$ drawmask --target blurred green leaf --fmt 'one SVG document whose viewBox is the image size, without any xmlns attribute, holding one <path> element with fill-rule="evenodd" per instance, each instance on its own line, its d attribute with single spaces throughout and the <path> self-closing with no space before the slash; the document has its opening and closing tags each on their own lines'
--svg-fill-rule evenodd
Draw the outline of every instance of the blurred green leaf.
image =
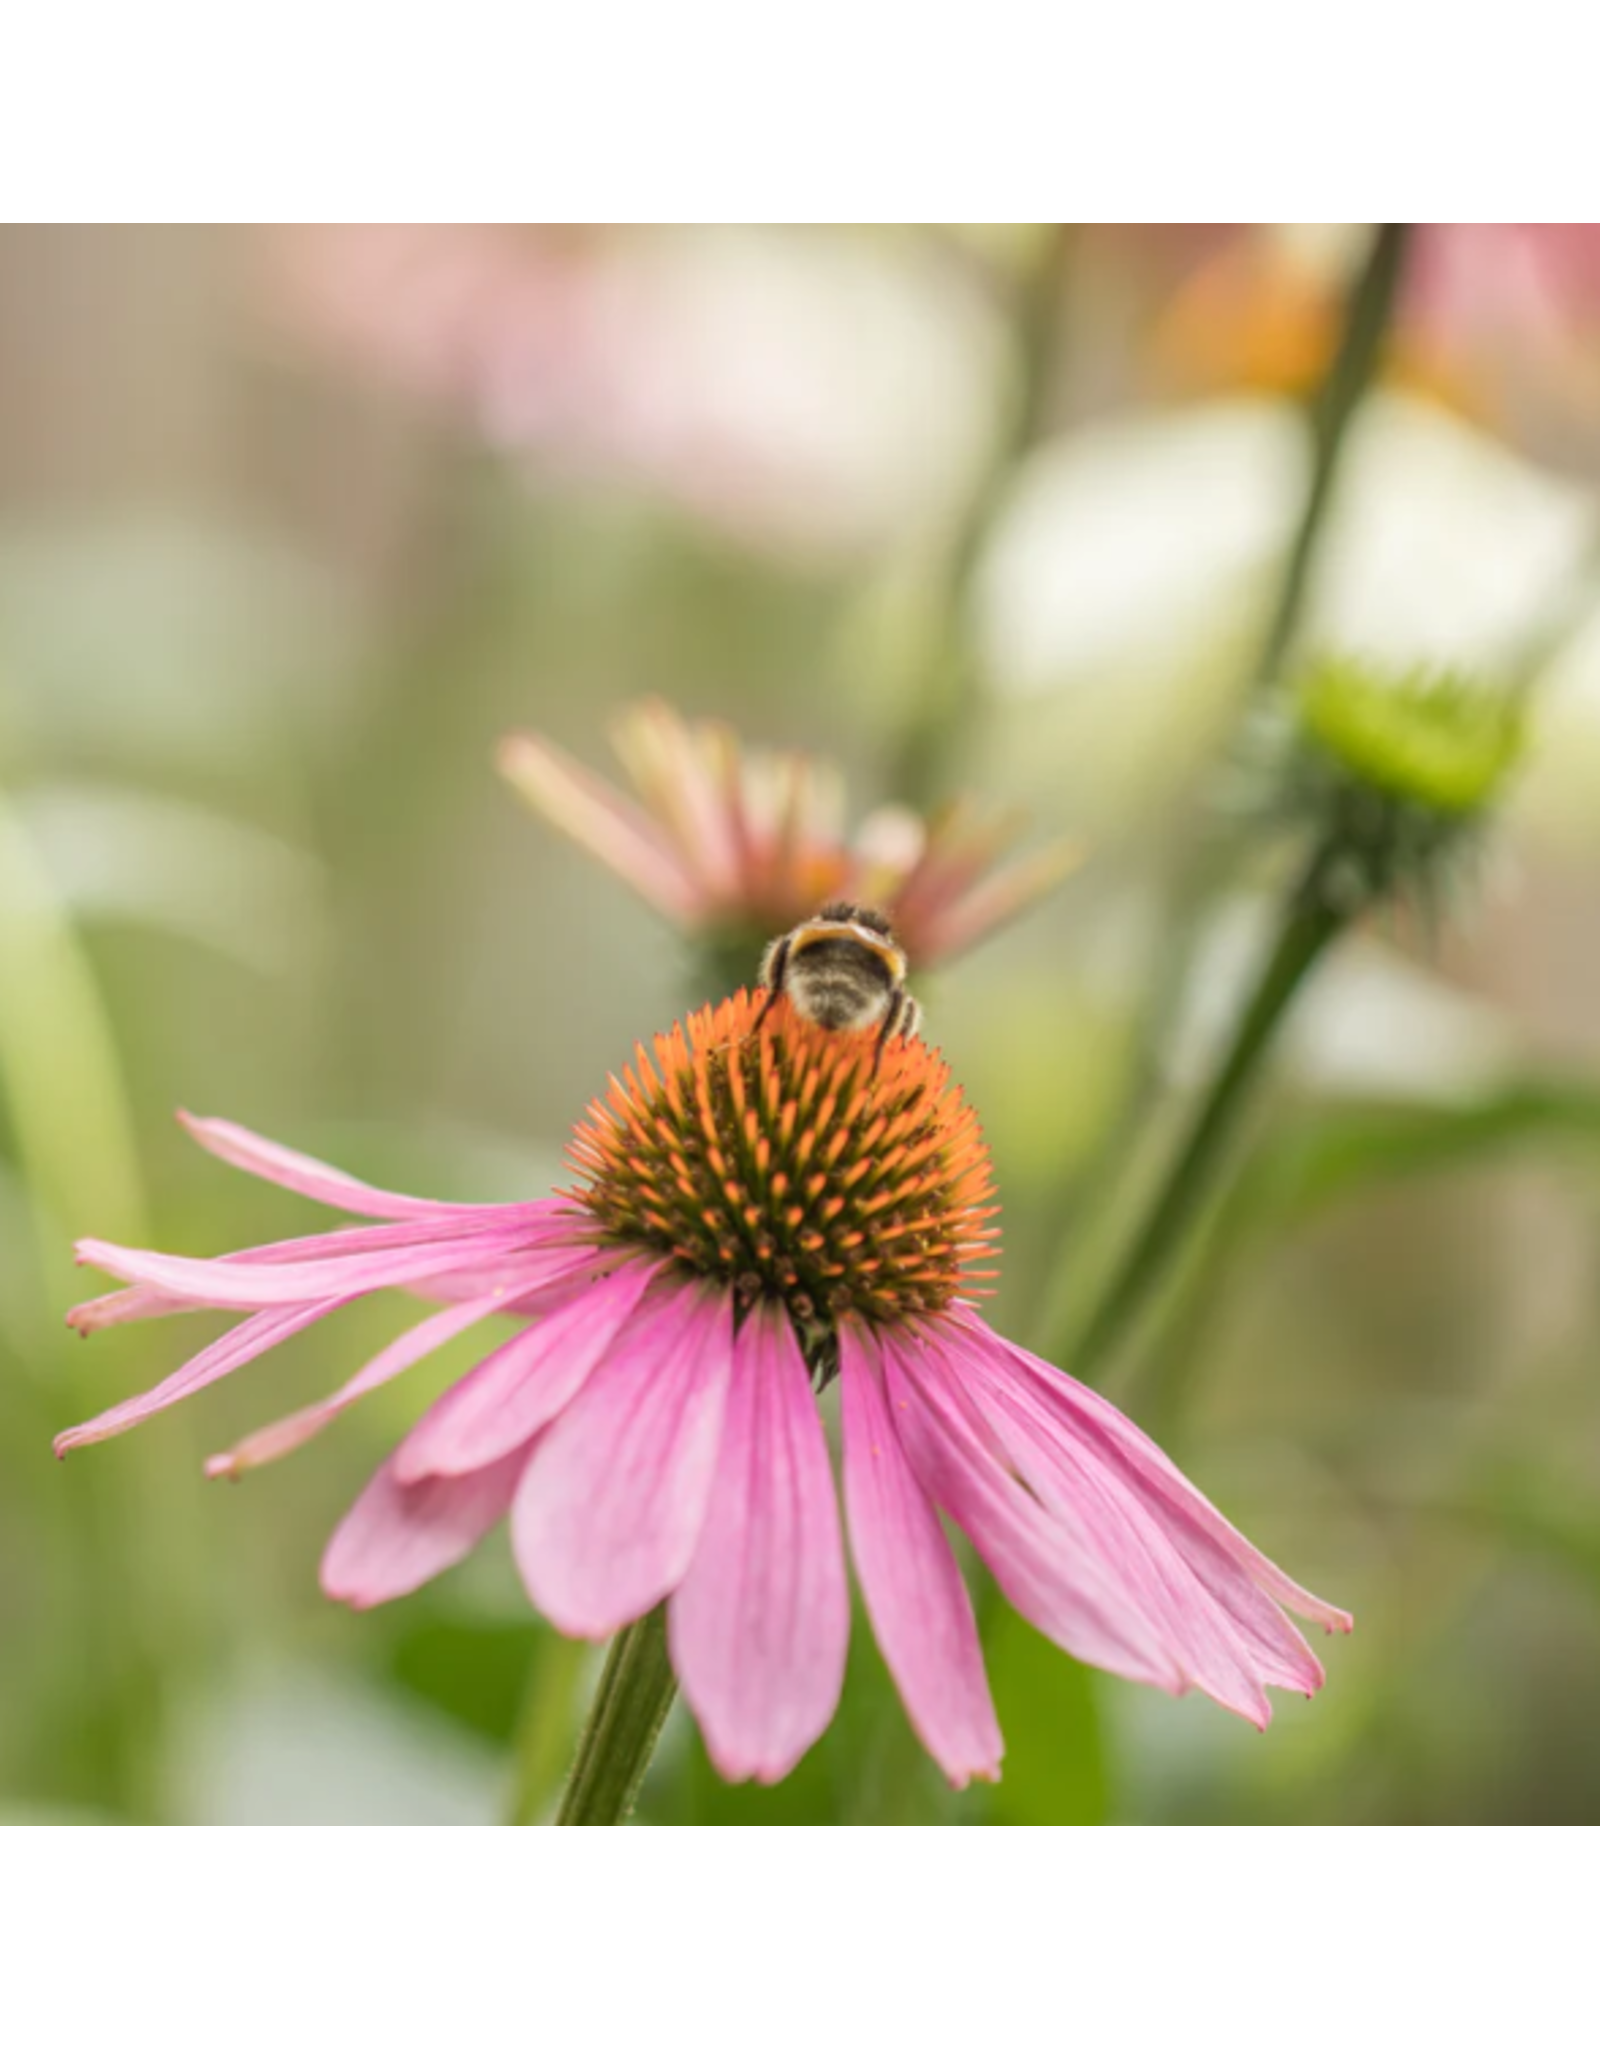
<svg viewBox="0 0 1600 2048">
<path fill-rule="evenodd" d="M 1525 1080 L 1466 1105 L 1344 1103 L 1316 1110 L 1262 1144 L 1247 1184 L 1249 1205 L 1288 1218 L 1350 1195 L 1372 1182 L 1468 1164 L 1532 1140 L 1571 1140 L 1600 1154 L 1600 1086 L 1574 1081 Z"/>
<path fill-rule="evenodd" d="M 263 972 L 283 972 L 308 960 L 321 937 L 323 871 L 313 858 L 272 833 L 200 805 L 117 785 L 63 782 L 26 789 L 15 800 L 16 817 L 34 839 L 61 902 L 77 918 L 121 919 L 172 932 Z"/>
<path fill-rule="evenodd" d="M 549 1642 L 560 1642 L 531 1618 L 525 1623 L 483 1621 L 455 1614 L 430 1613 L 425 1608 L 406 1616 L 392 1639 L 388 1660 L 389 1672 L 402 1689 L 438 1708 L 463 1725 L 505 1743 L 517 1726 L 522 1702 Z"/>
<path fill-rule="evenodd" d="M 114 1812 L 98 1812 L 94 1806 L 32 1806 L 19 1802 L 0 1806 L 0 1830 L 9 1827 L 122 1827 Z"/>
<path fill-rule="evenodd" d="M 1108 1824 L 1111 1801 L 1108 1756 L 1095 1674 L 1048 1642 L 1007 1605 L 995 1603 L 985 1625 L 985 1658 L 1006 1743 L 1002 1778 L 987 1796 L 988 1820 L 999 1825 L 1094 1826 Z"/>
<path fill-rule="evenodd" d="M 1600 1507 L 1591 1488 L 1567 1474 L 1552 1472 L 1549 1459 L 1526 1454 L 1498 1463 L 1470 1480 L 1446 1504 L 1473 1522 L 1479 1522 L 1506 1543 L 1563 1566 L 1585 1584 L 1590 1592 L 1600 1597 Z"/>
</svg>

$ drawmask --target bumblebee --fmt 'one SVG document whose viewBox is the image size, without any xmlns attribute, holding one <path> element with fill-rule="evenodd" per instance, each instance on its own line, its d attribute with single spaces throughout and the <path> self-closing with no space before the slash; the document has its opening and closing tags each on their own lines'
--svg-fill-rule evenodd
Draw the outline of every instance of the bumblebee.
<svg viewBox="0 0 1600 2048">
<path fill-rule="evenodd" d="M 905 986 L 907 961 L 885 917 L 874 909 L 839 901 L 826 904 L 819 912 L 767 946 L 760 963 L 759 982 L 768 995 L 755 1023 L 758 1030 L 780 996 L 787 996 L 798 1015 L 815 1024 L 834 1030 L 877 1030 L 877 1058 L 892 1036 L 915 1037 L 921 1010 Z"/>
</svg>

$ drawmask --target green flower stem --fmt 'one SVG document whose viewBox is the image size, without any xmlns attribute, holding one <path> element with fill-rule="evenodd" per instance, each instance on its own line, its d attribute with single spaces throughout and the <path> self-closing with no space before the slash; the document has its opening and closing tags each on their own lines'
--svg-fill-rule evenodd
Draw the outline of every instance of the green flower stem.
<svg viewBox="0 0 1600 2048">
<path fill-rule="evenodd" d="M 1328 514 L 1351 423 L 1375 377 L 1404 272 L 1411 229 L 1403 224 L 1380 224 L 1347 296 L 1335 353 L 1309 407 L 1313 457 L 1307 492 L 1290 544 L 1266 632 L 1247 673 L 1253 694 L 1277 686 L 1297 635 L 1326 530 Z M 1202 905 L 1220 889 L 1232 851 L 1185 848 L 1183 867 L 1171 893 L 1152 986 L 1144 1002 L 1127 1089 L 1076 1197 L 1078 1211 L 1114 1199 L 1156 1074 L 1156 1033 L 1178 1004 L 1189 977 Z M 1086 1324 L 1087 1359 L 1097 1357 L 1119 1332 L 1128 1310 L 1120 1283 Z M 1060 1286 L 1051 1291 L 1041 1309 L 1042 1347 L 1059 1357 L 1072 1351 L 1059 1335 L 1070 1295 Z M 1073 1203 L 1073 1190 L 1062 1189 L 1061 1202 Z"/>
<path fill-rule="evenodd" d="M 555 1822 L 559 1825 L 621 1825 L 627 1821 L 677 1690 L 667 1651 L 665 1607 L 661 1607 L 618 1632 L 610 1647 Z M 534 1817 L 519 1809 L 515 1819 L 523 1824 Z"/>
<path fill-rule="evenodd" d="M 1350 424 L 1377 371 L 1403 273 L 1410 228 L 1405 224 L 1380 224 L 1369 253 L 1347 296 L 1338 344 L 1330 366 L 1311 403 L 1312 467 L 1306 496 L 1268 628 L 1254 668 L 1254 686 L 1264 689 L 1276 684 L 1297 632 L 1346 443 Z"/>
<path fill-rule="evenodd" d="M 1015 368 L 983 467 L 952 535 L 915 635 L 911 657 L 918 686 L 901 739 L 889 784 L 898 799 L 922 810 L 950 794 L 951 770 L 968 749 L 982 680 L 970 619 L 973 583 L 997 518 L 1006 503 L 1017 463 L 1040 438 L 1046 426 L 1068 287 L 1071 227 L 1057 225 L 1043 232 L 1011 284 L 1010 325 Z"/>
<path fill-rule="evenodd" d="M 1331 906 L 1323 882 L 1327 854 L 1319 852 L 1288 898 L 1276 937 L 1224 1054 L 1200 1100 L 1174 1158 L 1141 1225 L 1069 1352 L 1076 1370 L 1089 1374 L 1126 1334 L 1164 1277 L 1224 1161 L 1228 1144 L 1266 1054 L 1301 983 L 1345 923 L 1345 913 Z"/>
</svg>

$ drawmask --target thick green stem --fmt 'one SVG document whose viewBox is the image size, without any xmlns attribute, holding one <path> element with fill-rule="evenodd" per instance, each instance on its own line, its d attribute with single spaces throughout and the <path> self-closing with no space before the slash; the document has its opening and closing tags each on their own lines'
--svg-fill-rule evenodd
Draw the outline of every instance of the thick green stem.
<svg viewBox="0 0 1600 2048">
<path fill-rule="evenodd" d="M 1089 1373 L 1126 1333 L 1169 1269 L 1174 1256 L 1224 1160 L 1227 1144 L 1272 1040 L 1300 984 L 1344 923 L 1344 914 L 1330 906 L 1322 883 L 1323 859 L 1319 856 L 1289 897 L 1276 938 L 1223 1057 L 1203 1095 L 1143 1221 L 1070 1351 L 1075 1370 Z"/>
<path fill-rule="evenodd" d="M 677 1689 L 667 1652 L 665 1607 L 661 1607 L 620 1631 L 612 1641 L 555 1822 L 559 1825 L 621 1825 L 628 1819 Z M 519 1810 L 518 1821 L 530 1818 Z"/>
<path fill-rule="evenodd" d="M 972 586 L 997 516 L 1006 501 L 1017 464 L 1041 436 L 1046 425 L 1066 295 L 1070 228 L 1058 225 L 1042 235 L 1011 287 L 1010 323 L 1015 362 L 1013 377 L 981 472 L 949 541 L 917 632 L 913 656 L 918 687 L 889 782 L 898 800 L 923 808 L 950 794 L 951 769 L 969 744 L 982 679 L 971 627 Z"/>
<path fill-rule="evenodd" d="M 1334 355 L 1309 407 L 1313 455 L 1307 492 L 1291 539 L 1266 632 L 1247 672 L 1249 690 L 1259 692 L 1276 686 L 1295 642 L 1326 532 L 1327 518 L 1352 419 L 1376 376 L 1404 270 L 1410 229 L 1405 224 L 1382 224 L 1348 293 Z M 1186 841 L 1180 870 L 1169 901 L 1151 987 L 1144 1002 L 1128 1084 L 1120 1112 L 1111 1119 L 1094 1163 L 1078 1180 L 1077 1209 L 1113 1200 L 1156 1074 L 1155 1037 L 1179 1003 L 1189 977 L 1203 906 L 1224 881 L 1233 849 L 1222 845 L 1196 852 Z M 1044 1303 L 1040 1317 L 1043 1346 L 1055 1355 L 1085 1357 L 1060 1337 L 1069 1295 L 1058 1286 Z M 1106 1296 L 1086 1327 L 1096 1356 L 1120 1329 L 1125 1312 Z M 1062 1189 L 1062 1204 L 1073 1202 L 1072 1189 Z"/>
<path fill-rule="evenodd" d="M 1402 224 L 1380 224 L 1367 257 L 1348 294 L 1336 353 L 1311 405 L 1312 467 L 1308 488 L 1271 619 L 1254 667 L 1254 686 L 1267 689 L 1277 682 L 1298 628 L 1352 420 L 1376 373 L 1403 272 L 1409 226 Z"/>
</svg>

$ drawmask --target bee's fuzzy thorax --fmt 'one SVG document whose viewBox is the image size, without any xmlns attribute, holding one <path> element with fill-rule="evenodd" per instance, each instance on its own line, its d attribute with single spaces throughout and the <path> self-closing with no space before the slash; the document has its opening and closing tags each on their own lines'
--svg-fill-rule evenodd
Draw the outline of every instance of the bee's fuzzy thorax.
<svg viewBox="0 0 1600 2048">
<path fill-rule="evenodd" d="M 830 1030 L 877 1031 L 880 1050 L 892 1035 L 915 1037 L 920 1013 L 906 986 L 907 959 L 884 914 L 868 907 L 836 901 L 769 944 L 761 957 L 758 982 L 767 992 L 767 1011 L 783 995 L 800 1018 Z"/>
</svg>

